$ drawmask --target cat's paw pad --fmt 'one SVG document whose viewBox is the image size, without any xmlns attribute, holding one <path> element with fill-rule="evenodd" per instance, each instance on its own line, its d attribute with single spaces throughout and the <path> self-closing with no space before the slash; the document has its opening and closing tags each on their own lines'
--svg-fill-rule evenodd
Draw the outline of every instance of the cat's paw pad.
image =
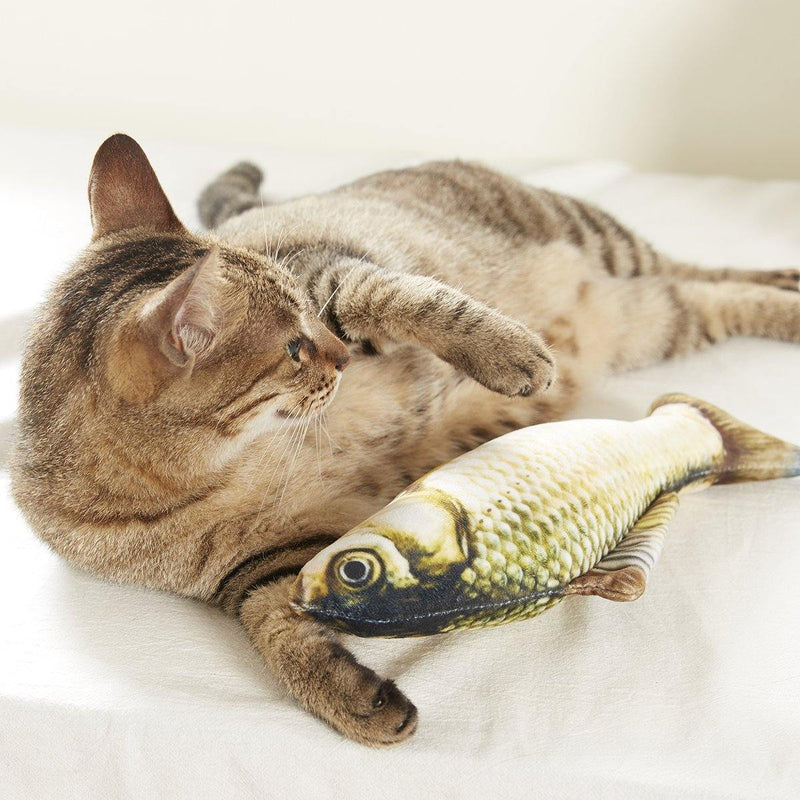
<svg viewBox="0 0 800 800">
<path fill-rule="evenodd" d="M 362 729 L 368 736 L 367 743 L 377 746 L 385 746 L 400 743 L 413 735 L 416 730 L 418 717 L 417 710 L 413 704 L 396 686 L 392 680 L 382 680 L 376 675 L 375 678 L 381 683 L 369 687 L 361 696 L 356 705 L 363 709 L 356 713 L 356 717 L 366 723 Z"/>
<path fill-rule="evenodd" d="M 348 737 L 369 746 L 382 747 L 401 743 L 413 735 L 417 727 L 417 709 L 392 681 L 383 679 L 373 671 L 361 665 L 348 654 L 337 657 L 334 669 L 328 673 L 333 680 L 328 684 L 336 693 L 329 698 L 331 715 L 324 715 L 332 725 Z"/>
</svg>

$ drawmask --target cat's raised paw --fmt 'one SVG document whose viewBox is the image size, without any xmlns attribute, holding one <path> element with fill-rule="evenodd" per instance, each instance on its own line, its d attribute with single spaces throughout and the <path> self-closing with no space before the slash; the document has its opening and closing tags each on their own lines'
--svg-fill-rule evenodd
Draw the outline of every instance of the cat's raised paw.
<svg viewBox="0 0 800 800">
<path fill-rule="evenodd" d="M 458 352 L 447 359 L 474 379 L 491 390 L 510 397 L 535 395 L 547 390 L 555 379 L 555 365 L 553 357 L 543 339 L 523 326 L 509 320 L 507 324 L 493 325 L 478 336 L 471 337 Z"/>
</svg>

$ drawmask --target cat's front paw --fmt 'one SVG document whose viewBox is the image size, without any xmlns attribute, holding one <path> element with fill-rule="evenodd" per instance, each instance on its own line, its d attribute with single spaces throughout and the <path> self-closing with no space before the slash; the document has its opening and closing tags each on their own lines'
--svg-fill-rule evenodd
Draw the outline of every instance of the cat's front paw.
<svg viewBox="0 0 800 800">
<path fill-rule="evenodd" d="M 467 338 L 455 352 L 449 353 L 445 359 L 491 390 L 510 397 L 534 395 L 547 390 L 555 379 L 555 365 L 553 357 L 543 339 L 518 323 L 503 319 L 501 324 L 493 324 L 474 336 Z"/>
<path fill-rule="evenodd" d="M 253 643 L 265 658 L 274 675 L 303 707 L 349 738 L 366 745 L 380 747 L 401 743 L 413 735 L 417 726 L 417 709 L 395 685 L 359 663 L 351 653 L 333 639 L 324 627 L 293 612 L 288 602 L 288 592 L 294 578 L 286 577 L 249 592 L 241 606 L 240 618 Z"/>
<path fill-rule="evenodd" d="M 311 709 L 344 735 L 360 743 L 375 747 L 383 747 L 398 744 L 408 739 L 415 733 L 417 726 L 417 709 L 395 685 L 392 681 L 383 679 L 370 669 L 362 665 L 345 649 L 337 645 L 332 645 L 324 668 L 325 682 L 316 698 L 315 707 Z"/>
</svg>

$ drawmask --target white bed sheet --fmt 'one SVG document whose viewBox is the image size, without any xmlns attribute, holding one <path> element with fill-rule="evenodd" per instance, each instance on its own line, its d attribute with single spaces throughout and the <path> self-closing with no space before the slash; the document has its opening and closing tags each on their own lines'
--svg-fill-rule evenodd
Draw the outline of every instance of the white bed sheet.
<svg viewBox="0 0 800 800">
<path fill-rule="evenodd" d="M 567 601 L 539 619 L 490 630 L 403 641 L 348 641 L 365 662 L 395 679 L 420 708 L 420 728 L 412 742 L 389 751 L 372 751 L 347 741 L 297 708 L 267 673 L 236 624 L 208 607 L 154 592 L 108 585 L 61 562 L 34 538 L 7 495 L 7 474 L 2 472 L 0 556 L 0 796 L 6 800 L 41 798 L 453 797 L 562 798 L 795 798 L 800 794 L 800 480 L 717 488 L 685 498 L 644 598 L 633 604 L 614 604 L 596 598 Z M 677 256 L 706 263 L 774 267 L 800 264 L 800 183 L 642 174 L 620 164 L 590 163 L 536 169 L 506 164 L 527 180 L 591 198 Z M 0 435 L 11 432 L 19 348 L 26 312 L 89 234 L 84 179 L 98 137 L 0 130 L 0 215 L 5 233 L 5 286 L 0 302 Z M 780 436 L 800 443 L 800 349 L 788 345 L 742 339 L 682 361 L 608 379 L 583 400 L 575 415 L 635 418 L 663 391 L 693 392 Z M 192 220 L 192 199 L 210 173 L 245 155 L 267 163 L 277 195 L 319 189 L 375 168 L 406 162 L 410 156 L 340 158 L 254 149 L 250 152 L 145 143 L 180 214 Z"/>
</svg>

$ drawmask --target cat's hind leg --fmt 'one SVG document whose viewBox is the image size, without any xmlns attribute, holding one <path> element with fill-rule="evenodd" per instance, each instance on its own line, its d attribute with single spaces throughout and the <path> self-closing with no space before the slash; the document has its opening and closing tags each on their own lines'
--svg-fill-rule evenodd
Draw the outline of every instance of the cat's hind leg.
<svg viewBox="0 0 800 800">
<path fill-rule="evenodd" d="M 669 263 L 660 267 L 658 274 L 664 277 L 677 279 L 710 282 L 714 283 L 724 281 L 742 282 L 768 286 L 793 291 L 800 291 L 800 269 L 793 268 L 770 270 L 742 269 L 738 268 L 705 268 L 677 263 L 673 264 Z"/>
<path fill-rule="evenodd" d="M 200 220 L 207 229 L 215 228 L 230 218 L 259 205 L 261 201 L 259 190 L 263 177 L 262 171 L 254 164 L 247 162 L 242 162 L 235 165 L 217 177 L 201 192 L 197 205 Z"/>
<path fill-rule="evenodd" d="M 751 336 L 800 343 L 800 294 L 796 291 L 785 291 L 770 285 L 732 281 L 710 282 L 694 281 L 683 281 L 674 285 L 674 291 L 670 292 L 676 304 L 676 312 L 685 323 L 677 326 L 670 347 L 676 347 L 676 354 L 702 348 L 707 344 L 713 344 L 734 336 Z M 678 310 L 681 305 L 685 312 Z"/>
<path fill-rule="evenodd" d="M 595 359 L 601 358 L 615 369 L 634 368 L 700 350 L 734 336 L 753 336 L 800 343 L 800 293 L 752 283 L 733 281 L 677 281 L 656 277 L 641 277 L 632 279 L 610 279 L 589 284 L 584 292 L 585 309 L 576 308 L 576 325 L 578 341 L 587 351 L 598 350 Z"/>
</svg>

